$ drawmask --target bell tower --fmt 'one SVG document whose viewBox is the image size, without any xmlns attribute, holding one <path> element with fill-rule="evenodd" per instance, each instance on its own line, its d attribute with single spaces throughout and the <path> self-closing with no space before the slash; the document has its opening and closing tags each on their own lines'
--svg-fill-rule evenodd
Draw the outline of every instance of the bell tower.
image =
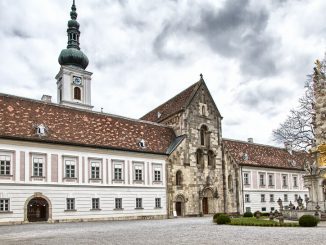
<svg viewBox="0 0 326 245">
<path fill-rule="evenodd" d="M 86 55 L 80 50 L 79 44 L 80 33 L 79 28 L 79 24 L 77 20 L 77 16 L 75 0 L 73 0 L 70 14 L 71 18 L 68 22 L 68 27 L 67 31 L 68 39 L 68 43 L 67 48 L 62 50 L 59 56 L 58 61 L 61 66 L 59 71 L 55 78 L 57 81 L 57 100 L 59 104 L 84 109 L 90 110 L 94 107 L 91 104 L 91 78 L 92 72 L 86 71 L 89 61 Z"/>
</svg>

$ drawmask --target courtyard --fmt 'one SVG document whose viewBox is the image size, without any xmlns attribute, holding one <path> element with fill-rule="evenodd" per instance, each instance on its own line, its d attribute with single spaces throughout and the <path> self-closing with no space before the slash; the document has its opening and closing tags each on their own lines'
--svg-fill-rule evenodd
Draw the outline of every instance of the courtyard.
<svg viewBox="0 0 326 245">
<path fill-rule="evenodd" d="M 234 226 L 224 225 L 220 226 L 213 224 L 210 217 L 204 217 L 200 218 L 184 218 L 160 220 L 115 221 L 88 222 L 74 223 L 59 223 L 55 224 L 39 223 L 11 226 L 0 226 L 0 244 L 58 244 L 62 245 L 67 244 L 189 244 L 295 244 L 306 244 L 323 243 L 325 236 L 325 231 L 326 227 L 321 224 L 316 228 L 296 228 L 274 227 L 254 227 Z"/>
</svg>

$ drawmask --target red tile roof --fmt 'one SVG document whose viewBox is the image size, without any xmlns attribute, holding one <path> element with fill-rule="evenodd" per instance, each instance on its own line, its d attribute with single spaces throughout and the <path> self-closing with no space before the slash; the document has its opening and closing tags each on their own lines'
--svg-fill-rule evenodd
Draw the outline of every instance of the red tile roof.
<svg viewBox="0 0 326 245">
<path fill-rule="evenodd" d="M 4 94 L 0 94 L 0 138 L 6 138 L 55 143 L 64 144 L 69 144 L 93 147 L 116 149 L 163 154 L 167 154 L 165 153 L 175 138 L 174 132 L 172 128 L 154 123 L 101 113 L 88 111 L 36 100 L 28 99 Z M 39 137 L 36 133 L 36 125 L 44 124 L 47 130 L 47 135 Z M 146 147 L 142 148 L 138 144 L 141 139 L 145 140 Z"/>
<path fill-rule="evenodd" d="M 159 106 L 142 117 L 140 119 L 155 122 L 160 122 L 177 113 L 185 109 L 193 97 L 200 86 L 202 81 L 203 80 L 200 80 L 175 96 L 161 105 Z M 158 113 L 160 113 L 160 117 L 158 117 Z"/>
<path fill-rule="evenodd" d="M 300 170 L 304 170 L 304 163 L 307 161 L 312 162 L 312 158 L 307 152 L 302 152 L 292 151 L 292 155 L 285 149 L 272 146 L 258 144 L 235 140 L 227 139 L 223 139 L 223 146 L 231 156 L 237 163 L 241 165 L 261 167 L 274 168 L 295 169 Z"/>
</svg>

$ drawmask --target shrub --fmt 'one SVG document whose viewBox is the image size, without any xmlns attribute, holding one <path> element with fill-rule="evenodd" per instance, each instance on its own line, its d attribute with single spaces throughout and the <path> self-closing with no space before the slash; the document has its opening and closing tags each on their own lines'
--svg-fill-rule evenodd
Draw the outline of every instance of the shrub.
<svg viewBox="0 0 326 245">
<path fill-rule="evenodd" d="M 231 221 L 230 217 L 228 215 L 224 214 L 220 214 L 216 219 L 216 223 L 219 224 L 229 224 Z"/>
<path fill-rule="evenodd" d="M 217 217 L 221 215 L 221 214 L 225 214 L 223 213 L 218 213 L 214 214 L 213 218 L 213 222 L 216 222 Z"/>
<path fill-rule="evenodd" d="M 243 215 L 243 217 L 253 217 L 253 216 L 252 212 L 245 212 Z"/>
<path fill-rule="evenodd" d="M 318 219 L 311 215 L 304 215 L 300 217 L 299 221 L 299 225 L 303 227 L 313 227 L 317 226 L 318 222 Z"/>
</svg>

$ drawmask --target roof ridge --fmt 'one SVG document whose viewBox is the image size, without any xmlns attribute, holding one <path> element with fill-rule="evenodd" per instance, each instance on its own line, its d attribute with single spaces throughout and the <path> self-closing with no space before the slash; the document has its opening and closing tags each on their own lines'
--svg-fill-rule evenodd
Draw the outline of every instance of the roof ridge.
<svg viewBox="0 0 326 245">
<path fill-rule="evenodd" d="M 226 140 L 227 141 L 232 141 L 236 142 L 249 144 L 254 145 L 266 147 L 269 147 L 278 149 L 282 150 L 286 150 L 287 149 L 283 147 L 279 147 L 271 145 L 264 144 L 260 143 L 250 142 L 242 140 L 235 139 L 225 138 L 223 136 L 222 141 Z M 308 153 L 304 151 L 293 150 L 293 152 L 300 153 Z"/>
<path fill-rule="evenodd" d="M 196 82 L 191 85 L 185 89 L 181 91 L 177 94 L 171 98 L 169 99 L 157 106 L 153 109 L 144 115 L 139 119 L 141 119 L 154 112 L 159 108 L 164 105 L 178 97 L 183 93 L 189 89 L 196 86 L 197 84 L 201 83 L 201 80 L 200 80 Z M 193 93 L 192 96 L 190 97 L 193 97 Z M 188 104 L 188 101 L 187 102 Z"/>
<path fill-rule="evenodd" d="M 64 105 L 62 105 L 52 102 L 45 102 L 41 100 L 34 99 L 20 96 L 2 93 L 0 93 L 0 96 L 11 98 L 15 98 L 17 99 L 29 101 L 41 104 L 54 106 L 56 107 L 68 109 L 78 111 L 105 116 L 109 116 L 113 117 L 127 120 L 131 121 L 144 123 L 162 127 L 174 129 L 170 126 L 155 122 L 144 120 L 132 118 L 127 117 L 113 114 L 102 112 L 95 111 L 91 111 L 86 109 L 72 107 Z"/>
</svg>

